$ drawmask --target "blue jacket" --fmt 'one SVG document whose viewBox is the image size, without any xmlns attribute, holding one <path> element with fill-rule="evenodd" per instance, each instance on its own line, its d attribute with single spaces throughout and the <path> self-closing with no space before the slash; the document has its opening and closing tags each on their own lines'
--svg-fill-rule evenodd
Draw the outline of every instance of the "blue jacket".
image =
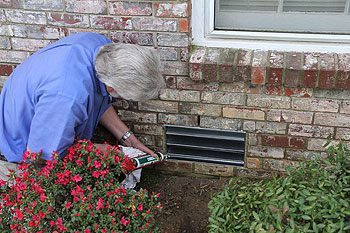
<svg viewBox="0 0 350 233">
<path fill-rule="evenodd" d="M 17 162 L 22 160 L 22 155 L 28 146 L 33 152 L 43 151 L 43 159 L 50 160 L 53 151 L 57 151 L 62 157 L 66 149 L 74 142 L 74 138 L 91 139 L 94 130 L 102 115 L 110 105 L 109 97 L 104 84 L 97 79 L 94 64 L 95 57 L 100 47 L 112 41 L 101 35 L 93 33 L 79 33 L 60 40 L 36 52 L 17 67 L 6 81 L 0 96 L 0 150 L 5 156 L 9 162 Z"/>
</svg>

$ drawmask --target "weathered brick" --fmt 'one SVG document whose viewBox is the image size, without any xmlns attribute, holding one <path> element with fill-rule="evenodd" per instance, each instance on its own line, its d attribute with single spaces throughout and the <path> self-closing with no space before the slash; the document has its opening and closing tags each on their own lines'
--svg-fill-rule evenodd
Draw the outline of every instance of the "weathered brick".
<svg viewBox="0 0 350 233">
<path fill-rule="evenodd" d="M 317 99 L 309 98 L 311 99 L 299 98 L 292 98 L 292 109 L 300 110 L 313 111 L 332 112 L 338 112 L 339 107 L 340 105 L 340 101 L 336 100 L 326 99 Z"/>
<path fill-rule="evenodd" d="M 194 163 L 194 172 L 198 174 L 212 175 L 219 176 L 232 176 L 233 174 L 233 166 L 221 165 L 210 164 L 204 163 Z"/>
<path fill-rule="evenodd" d="M 267 147 L 257 146 L 250 146 L 252 147 L 248 147 L 248 152 L 247 152 L 249 157 L 253 157 L 268 158 L 283 158 L 284 156 L 284 149 L 282 148 Z"/>
<path fill-rule="evenodd" d="M 350 140 L 350 128 L 337 128 L 336 130 L 336 134 L 335 138 L 337 139 L 344 140 Z"/>
<path fill-rule="evenodd" d="M 297 138 L 291 137 L 289 143 L 289 147 L 297 149 L 304 149 L 306 146 L 306 140 L 302 138 Z"/>
<path fill-rule="evenodd" d="M 175 114 L 177 115 L 171 114 L 167 114 L 159 113 L 158 116 L 158 123 L 175 125 L 194 126 L 198 126 L 198 120 L 197 116 L 193 115 L 183 115 Z"/>
<path fill-rule="evenodd" d="M 48 17 L 49 24 L 54 25 L 61 26 L 80 27 L 84 27 L 86 28 L 90 26 L 89 19 L 88 15 L 67 14 L 63 13 L 50 13 L 49 12 Z"/>
<path fill-rule="evenodd" d="M 287 110 L 278 110 L 272 109 L 267 112 L 267 120 L 270 121 L 285 122 L 289 123 L 293 123 L 312 124 L 313 114 L 312 112 L 299 111 Z"/>
<path fill-rule="evenodd" d="M 248 94 L 247 97 L 247 106 L 261 107 L 266 108 L 286 108 L 286 109 L 290 108 L 291 104 L 291 100 L 289 97 L 279 96 L 260 95 Z"/>
<path fill-rule="evenodd" d="M 295 136 L 310 137 L 323 138 L 327 138 L 334 135 L 334 128 L 330 127 L 326 127 L 314 125 L 291 124 L 290 124 L 288 133 L 291 135 Z"/>
<path fill-rule="evenodd" d="M 277 51 L 273 51 L 270 53 L 269 60 L 269 67 L 274 68 L 278 68 L 283 69 L 284 67 L 284 54 L 281 52 Z"/>
<path fill-rule="evenodd" d="M 10 25 L 2 24 L 0 24 L 0 35 L 3 36 L 13 36 L 13 31 L 12 33 L 11 27 Z M 0 13 L 1 14 L 1 10 Z M 1 19 L 1 16 L 0 17 Z M 1 23 L 1 20 L 0 21 Z"/>
<path fill-rule="evenodd" d="M 165 77 L 166 87 L 169 88 L 176 89 L 177 85 L 177 77 L 175 76 L 167 76 Z"/>
<path fill-rule="evenodd" d="M 118 42 L 122 43 L 135 44 L 142 45 L 146 45 L 150 46 L 154 44 L 153 38 L 153 34 L 151 33 L 130 32 L 124 31 L 120 32 L 115 31 L 111 32 L 111 40 L 114 42 L 118 43 Z"/>
<path fill-rule="evenodd" d="M 264 159 L 263 162 L 263 168 L 269 170 L 282 171 L 286 171 L 287 167 L 295 167 L 299 164 L 297 162 L 288 160 L 284 160 L 268 159 Z"/>
<path fill-rule="evenodd" d="M 327 146 L 334 146 L 340 143 L 339 142 L 339 141 L 334 140 L 330 141 L 328 139 L 324 139 L 310 138 L 308 141 L 308 145 L 307 149 L 309 150 L 318 151 L 325 151 Z"/>
<path fill-rule="evenodd" d="M 220 85 L 218 89 L 216 90 L 221 91 L 227 92 L 240 93 L 254 93 L 255 91 L 255 88 L 251 88 L 249 83 L 241 82 L 235 82 L 231 83 L 220 83 Z M 252 91 L 253 89 L 254 91 Z"/>
<path fill-rule="evenodd" d="M 5 22 L 6 20 L 6 18 L 5 11 L 0 9 L 0 22 Z"/>
<path fill-rule="evenodd" d="M 64 7 L 64 5 L 63 0 L 24 0 L 24 9 L 43 10 L 62 11 Z"/>
<path fill-rule="evenodd" d="M 301 86 L 301 83 L 303 79 L 303 74 L 301 70 L 286 69 L 285 72 L 284 85 L 287 87 L 297 87 Z"/>
<path fill-rule="evenodd" d="M 203 80 L 203 71 L 202 69 L 206 51 L 205 48 L 196 48 L 192 53 L 190 57 L 189 67 L 190 73 L 190 78 L 197 81 L 199 80 Z"/>
<path fill-rule="evenodd" d="M 200 126 L 202 127 L 209 128 L 224 129 L 237 131 L 241 129 L 241 121 L 236 119 L 232 119 L 217 117 L 211 117 L 201 116 L 200 119 Z"/>
<path fill-rule="evenodd" d="M 159 46 L 163 46 L 180 47 L 185 47 L 189 45 L 189 38 L 187 34 L 183 34 L 175 33 L 177 34 L 172 33 L 172 34 L 159 33 L 157 36 L 157 42 Z"/>
<path fill-rule="evenodd" d="M 152 18 L 132 18 L 132 22 L 133 28 L 134 30 L 147 31 L 160 31 L 173 32 L 177 31 L 177 21 L 176 19 L 172 19 Z"/>
<path fill-rule="evenodd" d="M 317 53 L 305 53 L 303 54 L 304 60 L 303 69 L 306 70 L 318 70 L 318 60 L 319 54 Z"/>
<path fill-rule="evenodd" d="M 163 64 L 163 68 L 162 72 L 163 74 L 172 75 L 181 75 L 185 76 L 188 75 L 189 71 L 189 69 L 188 64 L 184 62 L 174 61 L 166 61 L 161 64 Z"/>
<path fill-rule="evenodd" d="M 214 91 L 218 90 L 219 86 L 218 83 L 211 83 L 199 82 L 193 81 L 193 80 L 186 77 L 177 77 L 177 86 L 179 89 L 198 90 L 209 90 Z"/>
<path fill-rule="evenodd" d="M 346 100 L 342 101 L 340 108 L 340 113 L 350 114 L 350 101 L 344 101 Z"/>
<path fill-rule="evenodd" d="M 266 68 L 268 64 L 268 52 L 266 51 L 255 50 L 253 53 L 252 65 L 251 78 L 251 83 L 254 84 L 262 85 L 265 84 L 266 76 Z"/>
<path fill-rule="evenodd" d="M 108 4 L 109 13 L 112 15 L 123 15 L 127 16 L 138 15 L 143 15 L 148 16 L 152 15 L 152 3 L 148 2 L 133 2 L 113 1 L 109 1 Z"/>
<path fill-rule="evenodd" d="M 266 85 L 265 88 L 265 94 L 268 95 L 283 95 L 284 88 L 282 87 L 284 86 L 282 86 Z"/>
<path fill-rule="evenodd" d="M 283 68 L 269 68 L 267 72 L 268 72 L 268 84 L 273 85 L 280 85 L 282 84 L 283 74 Z"/>
<path fill-rule="evenodd" d="M 155 137 L 152 135 L 139 134 L 135 134 L 135 135 L 144 145 L 149 146 L 154 146 L 155 144 Z"/>
<path fill-rule="evenodd" d="M 284 82 L 285 86 L 292 87 L 299 87 L 303 78 L 302 69 L 302 53 L 297 53 L 287 52 L 285 56 L 286 69 L 285 72 L 285 78 Z"/>
<path fill-rule="evenodd" d="M 158 125 L 150 124 L 146 124 L 138 125 L 140 124 L 135 124 L 133 127 L 135 133 L 142 134 L 160 135 L 163 135 L 163 130 L 162 126 Z"/>
<path fill-rule="evenodd" d="M 67 0 L 66 3 L 66 10 L 67 12 L 84 13 L 105 14 L 107 11 L 107 5 L 105 0 Z"/>
<path fill-rule="evenodd" d="M 173 113 L 177 113 L 178 111 L 178 103 L 176 102 L 169 102 L 157 100 L 148 100 L 150 101 L 140 102 L 139 103 L 139 110 L 144 111 L 164 112 Z"/>
<path fill-rule="evenodd" d="M 0 0 L 0 7 L 3 8 L 14 8 L 18 9 L 23 7 L 22 1 L 20 0 Z"/>
<path fill-rule="evenodd" d="M 52 41 L 48 40 L 31 39 L 19 38 L 13 38 L 11 39 L 12 43 L 12 46 L 14 50 L 19 50 L 32 51 L 36 51 L 44 47 L 50 43 Z"/>
<path fill-rule="evenodd" d="M 157 49 L 160 53 L 161 60 L 175 61 L 178 60 L 179 56 L 179 53 L 177 48 L 169 47 L 161 47 Z"/>
<path fill-rule="evenodd" d="M 157 147 L 161 147 L 161 148 L 165 147 L 166 143 L 165 142 L 165 138 L 162 136 L 157 136 L 159 137 L 155 137 L 156 145 Z"/>
<path fill-rule="evenodd" d="M 252 67 L 251 70 L 251 83 L 254 84 L 259 85 L 263 85 L 265 84 L 266 76 L 266 72 L 267 72 L 265 67 Z"/>
<path fill-rule="evenodd" d="M 246 163 L 247 161 L 247 168 L 254 169 L 260 169 L 262 167 L 261 160 L 262 159 L 256 158 L 247 158 Z"/>
<path fill-rule="evenodd" d="M 173 89 L 166 89 L 165 92 L 159 97 L 163 100 L 171 100 L 189 102 L 199 102 L 200 100 L 200 92 L 198 91 L 177 90 Z"/>
<path fill-rule="evenodd" d="M 306 146 L 305 140 L 303 138 L 289 137 L 285 135 L 262 135 L 261 138 L 261 145 L 264 146 L 280 147 L 287 148 L 304 149 Z"/>
<path fill-rule="evenodd" d="M 322 89 L 332 89 L 334 87 L 336 78 L 336 71 L 321 70 L 319 76 L 320 76 L 319 80 L 319 84 L 318 87 Z"/>
<path fill-rule="evenodd" d="M 183 103 L 179 103 L 179 109 L 180 113 L 187 114 L 205 115 L 208 116 L 221 116 L 222 114 L 222 109 L 221 105 L 207 104 L 197 103 L 181 102 Z"/>
<path fill-rule="evenodd" d="M 246 139 L 247 139 L 246 141 L 249 146 L 257 146 L 259 144 L 257 134 L 249 133 L 247 133 Z"/>
<path fill-rule="evenodd" d="M 17 10 L 5 10 L 6 17 L 9 22 L 18 23 L 37 24 L 47 24 L 46 15 L 44 12 L 33 12 Z"/>
<path fill-rule="evenodd" d="M 252 67 L 267 67 L 269 63 L 268 56 L 268 52 L 266 51 L 257 50 L 253 51 Z"/>
<path fill-rule="evenodd" d="M 20 63 L 24 61 L 29 55 L 29 53 L 28 52 L 16 51 L 11 51 L 3 50 L 1 51 L 0 52 L 0 62 L 9 63 Z"/>
<path fill-rule="evenodd" d="M 180 60 L 184 62 L 188 62 L 189 60 L 189 48 L 187 47 L 183 48 L 180 48 Z"/>
<path fill-rule="evenodd" d="M 286 123 L 272 122 L 256 122 L 256 131 L 257 133 L 272 134 L 286 134 L 287 129 L 287 125 Z"/>
<path fill-rule="evenodd" d="M 350 71 L 350 53 L 341 53 L 337 54 L 338 56 L 338 65 L 339 70 L 346 71 Z"/>
<path fill-rule="evenodd" d="M 337 74 L 337 78 L 335 84 L 335 88 L 338 89 L 342 90 L 343 89 L 350 89 L 350 71 L 338 71 Z"/>
<path fill-rule="evenodd" d="M 243 124 L 243 130 L 246 131 L 251 132 L 256 130 L 256 122 L 254 121 L 244 121 Z"/>
<path fill-rule="evenodd" d="M 328 113 L 315 113 L 314 125 L 315 124 L 330 126 L 347 127 L 349 126 L 350 119 L 350 115 L 346 114 Z"/>
<path fill-rule="evenodd" d="M 304 70 L 304 74 L 303 78 L 301 82 L 301 86 L 303 87 L 310 88 L 315 88 L 317 85 L 317 80 L 319 71 L 317 70 Z"/>
<path fill-rule="evenodd" d="M 311 97 L 313 94 L 313 89 L 300 87 L 295 88 L 291 88 L 285 87 L 283 90 L 285 96 L 298 97 Z"/>
<path fill-rule="evenodd" d="M 0 64 L 0 76 L 9 76 L 13 71 L 14 67 L 11 65 Z"/>
<path fill-rule="evenodd" d="M 161 17 L 188 17 L 188 3 L 184 2 L 185 3 L 162 3 L 156 2 L 155 4 L 155 8 L 156 16 Z"/>
<path fill-rule="evenodd" d="M 214 103 L 221 104 L 240 105 L 244 105 L 245 103 L 246 95 L 243 93 L 239 93 L 219 92 L 208 92 L 204 91 L 206 92 L 202 92 L 201 101 L 205 103 Z"/>
<path fill-rule="evenodd" d="M 319 152 L 303 150 L 286 150 L 286 158 L 292 160 L 311 160 L 321 156 L 321 153 Z"/>
<path fill-rule="evenodd" d="M 265 112 L 261 110 L 252 108 L 253 109 L 247 108 L 242 108 L 228 107 L 224 107 L 223 110 L 223 117 L 234 118 L 246 119 L 257 120 L 264 120 L 265 118 Z"/>
<path fill-rule="evenodd" d="M 138 102 L 131 101 L 123 99 L 117 99 L 116 102 L 113 103 L 113 107 L 114 105 L 117 109 L 132 110 L 137 110 L 138 108 Z"/>
<path fill-rule="evenodd" d="M 203 73 L 203 79 L 210 82 L 213 81 L 217 81 L 218 79 L 218 75 L 217 64 L 220 54 L 219 55 L 219 50 L 216 48 L 207 48 L 207 50 L 205 56 L 204 63 L 202 67 Z"/>
<path fill-rule="evenodd" d="M 182 32 L 189 32 L 189 23 L 188 19 L 179 19 L 179 24 L 178 22 L 179 26 L 179 31 Z"/>
<path fill-rule="evenodd" d="M 118 113 L 120 114 L 121 120 L 126 121 L 138 122 L 145 123 L 157 123 L 157 114 L 155 113 L 151 113 L 135 112 L 123 110 L 119 110 Z"/>
<path fill-rule="evenodd" d="M 251 73 L 251 68 L 252 52 L 253 54 L 252 50 L 242 50 L 238 52 L 237 57 L 237 62 L 236 73 L 235 78 L 236 76 L 236 81 L 250 81 Z"/>
<path fill-rule="evenodd" d="M 11 48 L 11 44 L 9 38 L 7 37 L 0 37 L 0 49 L 9 49 Z"/>
<path fill-rule="evenodd" d="M 318 89 L 314 90 L 314 96 L 317 98 L 337 99 L 344 100 L 350 100 L 350 91 L 348 90 L 323 90 Z"/>
<path fill-rule="evenodd" d="M 66 35 L 66 31 L 62 28 L 53 27 L 49 27 L 33 25 L 11 25 L 10 28 L 12 32 L 15 37 L 21 37 L 37 39 L 58 39 L 62 38 Z"/>
<path fill-rule="evenodd" d="M 218 71 L 219 81 L 222 82 L 231 82 L 235 79 L 234 75 L 235 75 L 234 71 L 234 67 L 237 61 L 237 50 L 235 49 L 224 48 L 219 50 L 220 52 L 218 60 Z"/>
<path fill-rule="evenodd" d="M 115 30 L 129 30 L 133 29 L 132 19 L 129 17 L 112 17 L 96 15 L 92 15 L 90 16 L 91 26 L 94 28 L 100 29 Z"/>
</svg>

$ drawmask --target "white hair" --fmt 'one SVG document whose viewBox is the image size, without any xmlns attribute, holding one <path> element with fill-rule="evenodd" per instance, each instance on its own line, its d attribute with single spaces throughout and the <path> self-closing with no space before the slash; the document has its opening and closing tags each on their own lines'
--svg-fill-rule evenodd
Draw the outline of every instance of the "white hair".
<svg viewBox="0 0 350 233">
<path fill-rule="evenodd" d="M 117 44 L 111 43 L 101 47 L 95 59 L 95 67 L 98 77 L 102 82 L 111 87 L 124 99 L 136 101 L 145 100 L 156 98 L 165 87 L 165 82 L 161 74 L 161 65 L 159 53 L 155 49 L 131 44 L 125 44 L 119 43 Z"/>
</svg>

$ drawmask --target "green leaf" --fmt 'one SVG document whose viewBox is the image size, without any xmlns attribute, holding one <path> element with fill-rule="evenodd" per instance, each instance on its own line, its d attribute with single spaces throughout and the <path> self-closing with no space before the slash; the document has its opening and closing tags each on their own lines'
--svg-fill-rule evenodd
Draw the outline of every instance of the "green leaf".
<svg viewBox="0 0 350 233">
<path fill-rule="evenodd" d="M 301 218 L 303 218 L 305 220 L 311 220 L 311 217 L 307 215 L 302 215 Z"/>
</svg>

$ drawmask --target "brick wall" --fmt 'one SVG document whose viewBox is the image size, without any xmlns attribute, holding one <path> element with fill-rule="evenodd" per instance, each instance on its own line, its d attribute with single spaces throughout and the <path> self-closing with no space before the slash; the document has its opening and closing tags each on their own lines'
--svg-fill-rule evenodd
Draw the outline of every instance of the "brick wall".
<svg viewBox="0 0 350 233">
<path fill-rule="evenodd" d="M 80 31 L 94 31 L 105 35 L 115 42 L 133 43 L 145 46 L 153 46 L 159 49 L 164 65 L 163 72 L 168 87 L 160 99 L 139 103 L 122 100 L 115 103 L 122 119 L 126 122 L 145 144 L 157 149 L 165 149 L 162 124 L 168 124 L 205 127 L 247 132 L 246 169 L 236 169 L 226 166 L 172 162 L 161 168 L 175 171 L 227 175 L 237 174 L 263 176 L 272 171 L 283 171 L 286 165 L 293 165 L 302 159 L 308 159 L 316 155 L 324 155 L 323 145 L 329 138 L 333 142 L 343 141 L 350 144 L 350 77 L 350 54 L 293 53 L 280 51 L 253 51 L 223 48 L 207 48 L 190 46 L 190 2 L 185 0 L 151 1 L 79 0 L 0 0 L 0 86 L 17 65 L 36 50 L 60 38 Z"/>
</svg>

